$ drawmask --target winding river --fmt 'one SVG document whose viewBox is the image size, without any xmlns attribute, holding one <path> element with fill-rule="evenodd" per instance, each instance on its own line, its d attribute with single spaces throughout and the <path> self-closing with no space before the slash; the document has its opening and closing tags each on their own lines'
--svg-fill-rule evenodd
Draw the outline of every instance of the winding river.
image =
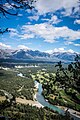
<svg viewBox="0 0 80 120">
<path fill-rule="evenodd" d="M 43 87 L 42 89 L 42 84 L 38 83 L 40 82 L 35 81 L 35 86 L 37 83 L 38 87 L 38 91 L 36 95 L 36 100 L 45 107 L 47 107 L 55 111 L 59 112 L 59 113 L 64 115 L 64 111 L 57 107 L 51 104 L 47 101 L 46 101 L 42 95 Z"/>
<path fill-rule="evenodd" d="M 42 89 L 42 84 L 38 82 L 35 80 L 34 83 L 38 90 L 38 92 L 36 94 L 36 99 L 42 106 L 47 107 L 54 111 L 56 111 L 61 114 L 64 115 L 65 113 L 65 111 L 56 106 L 51 104 L 47 101 L 45 99 L 42 95 L 43 87 Z M 75 112 L 72 112 L 71 108 L 69 112 L 72 119 L 73 117 L 74 119 L 75 120 L 80 120 L 80 116 L 79 116 L 75 114 L 73 113 Z M 19 74 L 17 75 L 21 77 L 26 77 L 21 73 Z"/>
<path fill-rule="evenodd" d="M 47 107 L 55 111 L 59 112 L 59 113 L 64 115 L 64 111 L 61 109 L 51 104 L 47 101 L 45 99 L 42 95 L 43 87 L 42 89 L 42 84 L 36 81 L 34 83 L 38 90 L 38 92 L 36 94 L 36 99 L 42 106 Z M 22 73 L 18 73 L 17 76 L 24 77 L 25 77 Z"/>
<path fill-rule="evenodd" d="M 42 95 L 43 87 L 42 89 L 42 84 L 36 81 L 34 82 L 36 86 L 37 84 L 38 91 L 36 95 L 36 99 L 39 103 L 45 107 L 47 107 L 54 111 L 56 111 L 61 114 L 64 115 L 65 115 L 65 111 L 64 111 L 58 107 L 55 106 L 51 104 L 47 101 L 45 99 Z M 69 111 L 71 118 L 73 118 L 75 120 L 80 120 L 80 116 L 78 116 L 75 114 L 74 113 L 73 111 L 72 113 L 72 109 L 69 109 Z"/>
</svg>

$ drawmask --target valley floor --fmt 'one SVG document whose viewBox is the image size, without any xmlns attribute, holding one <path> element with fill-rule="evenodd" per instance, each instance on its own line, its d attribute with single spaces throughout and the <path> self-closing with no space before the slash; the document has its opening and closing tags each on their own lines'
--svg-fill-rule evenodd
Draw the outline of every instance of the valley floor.
<svg viewBox="0 0 80 120">
<path fill-rule="evenodd" d="M 55 97 L 61 100 L 62 103 L 66 101 L 67 101 L 66 103 L 67 105 L 70 101 L 73 106 L 73 101 L 71 101 L 71 97 L 70 97 L 66 94 L 64 93 L 62 89 L 58 87 L 58 82 L 56 82 L 56 84 L 53 84 L 53 80 L 54 82 L 55 80 L 55 76 L 56 76 L 55 72 L 50 72 L 53 70 L 49 71 L 51 67 L 51 66 L 48 65 L 48 71 L 47 68 L 43 69 L 45 67 L 41 66 L 38 69 L 38 67 L 34 69 L 35 68 L 29 68 L 13 69 L 1 69 L 0 72 L 1 75 L 0 80 L 0 89 L 2 89 L 8 93 L 9 92 L 11 94 L 15 95 L 15 100 L 17 104 L 21 104 L 25 105 L 36 106 L 38 108 L 44 108 L 44 106 L 37 101 L 36 98 L 36 94 L 38 90 L 38 85 L 34 86 L 34 81 L 36 80 L 43 84 L 44 86 L 43 94 L 45 98 L 45 101 L 47 98 L 48 102 L 50 102 L 49 100 L 51 99 L 54 104 L 54 101 Z M 58 105 L 54 105 L 56 106 L 60 108 L 65 111 L 69 111 L 71 115 L 76 117 L 80 119 L 80 112 L 77 111 L 69 108 L 69 110 L 67 106 L 66 108 L 65 105 L 62 105 L 62 107 L 59 103 L 59 107 Z M 6 97 L 1 94 L 3 93 L 0 93 L 0 102 L 5 101 L 6 99 Z M 52 91 L 53 89 L 54 93 L 53 95 L 51 94 L 46 95 L 46 93 L 48 89 L 49 88 L 49 92 L 48 90 L 49 93 L 51 89 Z M 23 75 L 23 76 L 18 76 L 16 75 L 20 73 L 24 74 Z M 79 109 L 80 104 L 79 106 L 77 106 Z M 23 77 L 24 75 L 26 77 Z M 48 86 L 46 85 L 49 85 L 49 87 Z M 57 102 L 56 99 L 55 101 Z M 53 85 L 52 87 L 52 83 Z"/>
</svg>

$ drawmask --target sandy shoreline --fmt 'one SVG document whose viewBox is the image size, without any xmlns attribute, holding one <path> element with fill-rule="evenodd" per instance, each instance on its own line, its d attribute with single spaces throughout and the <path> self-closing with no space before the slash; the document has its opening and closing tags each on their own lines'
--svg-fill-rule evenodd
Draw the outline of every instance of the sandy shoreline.
<svg viewBox="0 0 80 120">
<path fill-rule="evenodd" d="M 42 105 L 37 101 L 29 100 L 23 99 L 18 97 L 17 99 L 16 97 L 16 103 L 26 104 L 27 106 L 27 104 L 38 107 L 38 108 L 45 107 Z"/>
</svg>

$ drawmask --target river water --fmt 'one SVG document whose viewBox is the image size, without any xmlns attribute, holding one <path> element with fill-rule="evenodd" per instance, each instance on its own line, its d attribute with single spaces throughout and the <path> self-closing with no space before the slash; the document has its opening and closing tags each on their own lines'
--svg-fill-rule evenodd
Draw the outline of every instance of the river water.
<svg viewBox="0 0 80 120">
<path fill-rule="evenodd" d="M 59 112 L 60 114 L 64 114 L 64 111 L 57 107 L 51 104 L 47 101 L 46 101 L 42 95 L 43 87 L 42 89 L 42 84 L 38 83 L 40 82 L 35 81 L 35 86 L 37 83 L 38 87 L 38 91 L 36 95 L 36 97 L 37 101 L 45 107 L 47 107 L 51 109 L 52 110 Z"/>
</svg>

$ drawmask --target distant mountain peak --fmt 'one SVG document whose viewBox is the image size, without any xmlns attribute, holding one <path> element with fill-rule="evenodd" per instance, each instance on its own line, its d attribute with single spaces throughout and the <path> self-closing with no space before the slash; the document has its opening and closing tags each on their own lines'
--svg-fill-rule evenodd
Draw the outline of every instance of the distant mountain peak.
<svg viewBox="0 0 80 120">
<path fill-rule="evenodd" d="M 6 58 L 11 59 L 17 59 L 21 60 L 19 59 L 24 60 L 36 60 L 40 61 L 38 60 L 45 61 L 50 61 L 54 62 L 63 61 L 74 61 L 75 57 L 77 54 L 78 53 L 73 52 L 75 53 L 67 52 L 54 52 L 51 54 L 44 52 L 42 52 L 38 50 L 34 50 L 34 51 L 29 49 L 25 49 L 11 50 L 4 50 L 0 49 L 0 58 L 1 58 L 5 59 L 4 58 L 8 59 Z"/>
</svg>

